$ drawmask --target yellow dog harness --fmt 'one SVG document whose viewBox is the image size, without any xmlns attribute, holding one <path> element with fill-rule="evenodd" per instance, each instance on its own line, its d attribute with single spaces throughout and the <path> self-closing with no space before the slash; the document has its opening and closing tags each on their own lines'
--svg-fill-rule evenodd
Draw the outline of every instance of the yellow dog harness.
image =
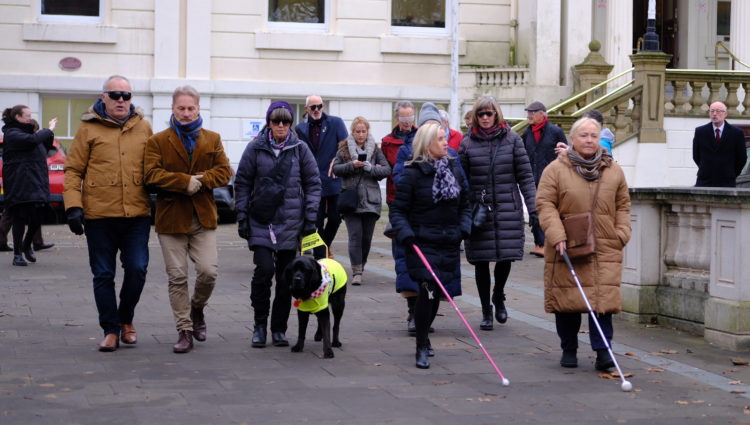
<svg viewBox="0 0 750 425">
<path fill-rule="evenodd" d="M 336 261 L 331 259 L 322 259 L 317 261 L 321 267 L 322 281 L 320 287 L 315 291 L 308 300 L 302 300 L 296 299 L 293 304 L 301 311 L 314 314 L 328 307 L 329 303 L 328 300 L 330 295 L 336 292 L 345 286 L 347 282 L 347 277 L 346 272 L 342 265 Z"/>
</svg>

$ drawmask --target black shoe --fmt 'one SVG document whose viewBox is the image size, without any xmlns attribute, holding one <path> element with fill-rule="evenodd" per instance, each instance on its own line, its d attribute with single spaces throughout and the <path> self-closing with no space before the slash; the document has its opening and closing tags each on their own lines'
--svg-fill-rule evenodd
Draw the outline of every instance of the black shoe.
<svg viewBox="0 0 750 425">
<path fill-rule="evenodd" d="M 407 330 L 409 334 L 414 335 L 416 334 L 416 326 L 415 319 L 411 316 L 410 315 L 407 326 Z"/>
<path fill-rule="evenodd" d="M 434 357 L 435 355 L 435 350 L 432 348 L 431 343 L 429 339 L 427 339 L 427 343 L 426 345 L 428 356 L 429 357 Z"/>
<path fill-rule="evenodd" d="M 27 261 L 30 262 L 35 263 L 37 259 L 36 260 L 33 249 L 30 248 L 25 250 L 24 249 L 23 253 Z"/>
<path fill-rule="evenodd" d="M 17 266 L 26 266 L 29 264 L 24 260 L 23 255 L 19 254 L 14 254 L 14 258 L 12 264 L 12 265 Z"/>
<path fill-rule="evenodd" d="M 33 249 L 36 251 L 38 251 L 51 248 L 55 246 L 55 244 L 53 243 L 42 243 L 40 244 L 33 244 Z"/>
<path fill-rule="evenodd" d="M 578 364 L 575 350 L 564 350 L 560 362 L 560 366 L 567 368 L 577 368 Z"/>
<path fill-rule="evenodd" d="M 272 342 L 274 346 L 278 346 L 280 347 L 285 346 L 289 346 L 289 343 L 285 336 L 285 332 L 272 332 Z"/>
<path fill-rule="evenodd" d="M 422 369 L 429 369 L 430 365 L 428 358 L 429 354 L 428 353 L 428 348 L 425 347 L 421 348 L 417 348 L 415 356 L 416 360 L 416 367 Z"/>
<path fill-rule="evenodd" d="M 253 333 L 251 346 L 257 348 L 261 348 L 266 346 L 267 332 L 265 325 L 255 325 Z"/>
<path fill-rule="evenodd" d="M 495 317 L 498 322 L 502 324 L 507 322 L 508 316 L 506 308 L 504 303 L 505 299 L 505 294 L 499 294 L 496 298 L 495 303 L 494 301 L 495 307 Z"/>
<path fill-rule="evenodd" d="M 607 371 L 615 366 L 614 362 L 609 353 L 607 349 L 601 349 L 597 350 L 597 357 L 595 363 L 595 369 L 601 371 Z"/>
<path fill-rule="evenodd" d="M 493 314 L 493 310 L 492 306 L 482 307 L 483 314 L 483 318 L 480 324 L 480 330 L 493 330 L 493 320 L 492 316 Z"/>
<path fill-rule="evenodd" d="M 6 244 L 2 245 L 0 245 L 0 252 L 9 252 L 14 250 Z"/>
</svg>

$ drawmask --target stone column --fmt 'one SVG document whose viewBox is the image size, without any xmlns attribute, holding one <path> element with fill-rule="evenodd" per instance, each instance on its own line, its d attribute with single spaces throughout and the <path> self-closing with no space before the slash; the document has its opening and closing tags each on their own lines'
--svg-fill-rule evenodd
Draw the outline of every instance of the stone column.
<svg viewBox="0 0 750 425">
<path fill-rule="evenodd" d="M 630 68 L 632 65 L 628 58 L 633 50 L 633 0 L 606 0 L 606 36 L 604 39 L 604 49 L 603 54 L 607 62 L 615 66 L 611 72 L 615 75 Z M 610 89 L 614 89 L 627 82 L 630 79 L 626 76 L 613 82 Z"/>
<path fill-rule="evenodd" d="M 563 3 L 563 13 L 562 44 L 561 67 L 562 77 L 565 78 L 564 85 L 570 85 L 571 81 L 575 81 L 575 76 L 571 74 L 573 66 L 583 61 L 588 51 L 587 45 L 592 38 L 593 10 L 591 0 L 569 0 Z"/>
<path fill-rule="evenodd" d="M 641 123 L 639 138 L 639 143 L 665 143 L 667 138 L 663 127 L 664 115 L 664 90 L 666 65 L 672 56 L 661 52 L 641 52 L 630 56 L 634 68 L 635 87 L 642 86 L 640 119 Z"/>
<path fill-rule="evenodd" d="M 195 79 L 206 80 L 211 78 L 211 44 L 212 0 L 187 0 L 186 33 L 186 64 L 185 77 L 189 79 Z"/>
<path fill-rule="evenodd" d="M 606 80 L 613 67 L 613 65 L 607 63 L 604 58 L 599 52 L 601 48 L 601 42 L 594 40 L 587 45 L 590 52 L 586 57 L 583 62 L 574 66 L 576 78 L 574 81 L 574 92 L 578 92 L 586 90 Z M 605 94 L 607 89 L 606 86 L 600 89 L 590 93 L 586 97 L 586 104 L 590 103 L 597 98 Z"/>
<path fill-rule="evenodd" d="M 532 17 L 532 39 L 530 56 L 531 84 L 535 86 L 558 86 L 560 82 L 560 39 L 561 17 L 561 2 L 537 0 Z"/>
<path fill-rule="evenodd" d="M 154 3 L 155 12 L 154 21 L 154 68 L 153 72 L 154 78 L 180 78 L 180 34 L 181 30 L 180 25 L 180 0 L 161 0 Z"/>
<path fill-rule="evenodd" d="M 731 49 L 736 56 L 745 63 L 750 65 L 750 28 L 747 23 L 747 19 L 750 14 L 750 2 L 746 1 L 731 1 L 731 8 L 730 35 Z M 749 69 L 739 64 L 735 64 L 735 69 L 747 71 Z"/>
</svg>

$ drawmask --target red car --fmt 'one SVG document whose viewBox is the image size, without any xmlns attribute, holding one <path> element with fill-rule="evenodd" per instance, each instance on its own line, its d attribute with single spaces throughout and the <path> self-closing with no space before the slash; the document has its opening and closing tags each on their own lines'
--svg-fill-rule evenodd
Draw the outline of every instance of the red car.
<svg viewBox="0 0 750 425">
<path fill-rule="evenodd" d="M 62 213 L 63 207 L 63 198 L 64 164 L 66 156 L 57 139 L 53 141 L 54 149 L 49 151 L 47 159 L 50 188 L 50 204 L 57 213 Z M 3 140 L 0 136 L 0 206 L 4 200 L 4 193 L 2 189 L 2 161 L 1 156 L 2 154 Z"/>
</svg>

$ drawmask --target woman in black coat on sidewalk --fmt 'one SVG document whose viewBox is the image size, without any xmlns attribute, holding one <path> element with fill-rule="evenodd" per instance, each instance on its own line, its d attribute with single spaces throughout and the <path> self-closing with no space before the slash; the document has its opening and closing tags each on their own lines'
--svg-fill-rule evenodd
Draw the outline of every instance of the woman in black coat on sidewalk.
<svg viewBox="0 0 750 425">
<path fill-rule="evenodd" d="M 49 181 L 47 163 L 47 151 L 53 148 L 54 135 L 53 131 L 56 125 L 57 119 L 52 119 L 49 123 L 49 128 L 36 132 L 29 108 L 23 104 L 3 110 L 2 119 L 5 124 L 2 130 L 4 134 L 3 167 L 4 206 L 11 215 L 14 250 L 14 258 L 12 264 L 16 266 L 27 266 L 27 261 L 36 262 L 32 244 L 33 237 L 41 225 L 43 209 L 49 201 Z"/>
<path fill-rule="evenodd" d="M 458 278 L 456 274 L 460 260 L 460 242 L 469 235 L 471 224 L 467 182 L 459 169 L 460 164 L 456 158 L 449 158 L 444 131 L 438 123 L 429 123 L 421 126 L 417 132 L 413 144 L 413 159 L 407 162 L 403 173 L 397 185 L 395 199 L 390 206 L 390 219 L 398 242 L 406 248 L 406 261 L 410 277 L 419 284 L 419 292 L 415 306 L 416 338 L 416 367 L 425 369 L 430 367 L 428 357 L 434 355 L 428 336 L 428 330 L 437 313 L 442 292 L 412 247 L 415 243 L 422 251 L 441 282 L 450 282 Z"/>
</svg>

